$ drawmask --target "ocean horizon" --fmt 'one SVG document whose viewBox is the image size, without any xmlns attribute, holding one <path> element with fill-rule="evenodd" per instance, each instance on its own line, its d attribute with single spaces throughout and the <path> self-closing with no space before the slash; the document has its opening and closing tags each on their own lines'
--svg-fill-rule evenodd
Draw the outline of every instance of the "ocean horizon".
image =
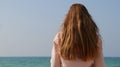
<svg viewBox="0 0 120 67">
<path fill-rule="evenodd" d="M 48 56 L 43 57 L 45 56 L 39 57 L 40 56 L 34 57 L 19 57 L 15 56 L 17 57 L 0 57 L 0 67 L 50 67 L 50 56 L 46 57 Z M 106 67 L 120 67 L 120 57 L 104 57 L 105 61 Z"/>
</svg>

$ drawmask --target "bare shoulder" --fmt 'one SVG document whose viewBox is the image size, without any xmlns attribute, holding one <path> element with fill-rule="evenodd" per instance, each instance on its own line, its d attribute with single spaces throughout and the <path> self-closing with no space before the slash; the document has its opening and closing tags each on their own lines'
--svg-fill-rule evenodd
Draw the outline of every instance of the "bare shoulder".
<svg viewBox="0 0 120 67">
<path fill-rule="evenodd" d="M 57 32 L 53 40 L 53 43 L 54 41 L 57 45 L 58 43 L 58 41 L 61 37 L 62 32 Z"/>
</svg>

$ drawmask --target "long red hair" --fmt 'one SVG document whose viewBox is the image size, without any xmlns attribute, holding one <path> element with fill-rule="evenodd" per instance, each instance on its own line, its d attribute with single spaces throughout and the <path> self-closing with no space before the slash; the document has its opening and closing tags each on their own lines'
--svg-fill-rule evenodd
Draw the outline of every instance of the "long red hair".
<svg viewBox="0 0 120 67">
<path fill-rule="evenodd" d="M 59 41 L 59 52 L 62 57 L 63 58 L 69 60 L 74 60 L 78 58 L 83 60 L 84 61 L 90 60 L 94 59 L 97 55 L 98 51 L 98 47 L 97 45 L 99 37 L 99 31 L 97 26 L 93 20 L 91 16 L 84 5 L 80 4 L 73 4 L 70 8 L 70 10 L 69 10 L 63 23 L 62 26 L 61 33 L 62 31 L 61 37 Z"/>
</svg>

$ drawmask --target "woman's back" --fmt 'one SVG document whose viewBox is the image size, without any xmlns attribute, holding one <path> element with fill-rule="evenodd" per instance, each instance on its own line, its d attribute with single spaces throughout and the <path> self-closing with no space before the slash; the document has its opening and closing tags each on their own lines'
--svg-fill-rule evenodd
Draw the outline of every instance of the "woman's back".
<svg viewBox="0 0 120 67">
<path fill-rule="evenodd" d="M 102 42 L 100 37 L 99 30 L 97 26 L 93 20 L 91 16 L 84 5 L 80 4 L 73 4 L 70 8 L 70 10 L 69 10 L 63 23 L 60 31 L 56 36 L 53 42 L 54 42 L 54 43 L 52 51 L 51 63 L 51 67 L 92 67 L 90 66 L 99 67 L 104 67 L 104 62 L 102 50 Z"/>
<path fill-rule="evenodd" d="M 105 67 L 103 55 L 102 50 L 102 45 L 101 40 L 98 41 L 98 45 L 100 48 L 99 53 L 97 54 L 99 54 L 94 60 L 88 61 L 84 61 L 80 59 L 77 59 L 73 61 L 74 60 L 69 61 L 71 60 L 66 60 L 61 57 L 58 52 L 58 47 L 59 49 L 58 45 L 59 39 L 59 33 L 57 33 L 57 34 L 53 40 L 54 44 L 53 45 L 51 57 L 50 63 L 51 61 L 51 67 Z"/>
<path fill-rule="evenodd" d="M 79 59 L 73 61 L 67 60 L 66 60 L 61 57 L 61 63 L 62 67 L 88 67 L 92 66 L 93 62 L 93 60 L 89 61 L 83 61 Z"/>
</svg>

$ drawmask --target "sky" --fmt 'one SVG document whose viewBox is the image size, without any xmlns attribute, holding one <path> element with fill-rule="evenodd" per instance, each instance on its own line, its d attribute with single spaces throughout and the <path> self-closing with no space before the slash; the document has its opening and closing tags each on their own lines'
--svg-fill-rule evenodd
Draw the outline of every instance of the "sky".
<svg viewBox="0 0 120 67">
<path fill-rule="evenodd" d="M 90 0 L 50 0 L 52 1 L 48 0 L 0 0 L 0 56 L 44 56 L 50 56 L 53 43 L 53 39 L 55 35 L 58 31 L 71 5 L 75 3 L 81 3 L 85 5 L 91 15 L 98 26 L 100 30 L 100 33 L 102 37 L 103 41 L 103 53 L 105 57 L 120 57 L 120 25 L 120 10 L 119 8 L 120 4 L 120 0 Z"/>
</svg>

